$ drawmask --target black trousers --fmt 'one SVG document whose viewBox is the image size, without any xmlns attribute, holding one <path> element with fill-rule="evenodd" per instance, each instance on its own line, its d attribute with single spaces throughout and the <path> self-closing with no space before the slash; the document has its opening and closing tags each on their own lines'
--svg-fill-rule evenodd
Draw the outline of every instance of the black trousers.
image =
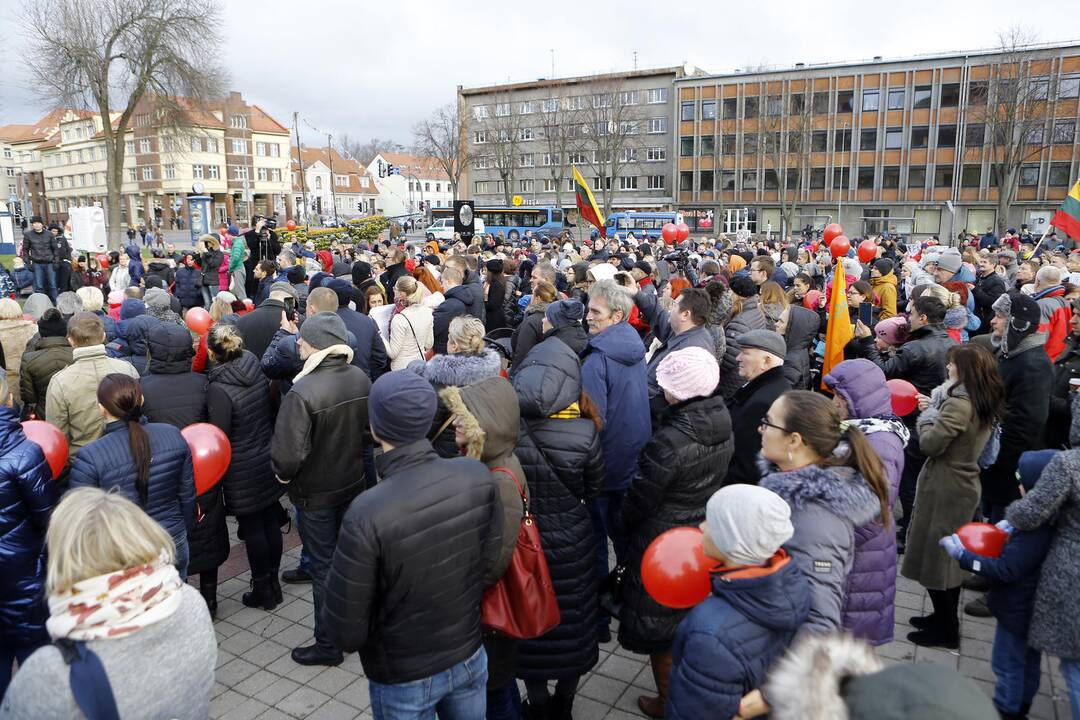
<svg viewBox="0 0 1080 720">
<path fill-rule="evenodd" d="M 263 578 L 276 571 L 280 566 L 283 544 L 281 530 L 279 525 L 280 507 L 277 501 L 264 508 L 249 514 L 237 515 L 240 537 L 244 542 L 253 579 Z"/>
</svg>

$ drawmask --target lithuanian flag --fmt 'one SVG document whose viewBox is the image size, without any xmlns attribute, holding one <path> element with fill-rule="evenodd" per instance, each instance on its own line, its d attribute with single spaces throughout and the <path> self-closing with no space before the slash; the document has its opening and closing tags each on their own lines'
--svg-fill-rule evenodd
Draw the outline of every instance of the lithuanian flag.
<svg viewBox="0 0 1080 720">
<path fill-rule="evenodd" d="M 846 295 L 846 278 L 842 263 L 837 259 L 835 265 L 834 278 L 832 284 L 832 294 L 829 300 L 828 317 L 822 373 L 822 378 L 826 377 L 836 365 L 840 364 L 844 359 L 844 349 L 854 336 L 854 332 L 850 318 Z M 822 380 L 822 389 L 828 389 Z"/>
<path fill-rule="evenodd" d="M 606 238 L 605 219 L 596 202 L 592 193 L 584 179 L 574 165 L 572 171 L 575 188 L 576 203 L 580 216 L 597 228 L 600 237 Z"/>
<path fill-rule="evenodd" d="M 1080 240 L 1080 181 L 1077 181 L 1068 194 L 1059 209 L 1053 217 L 1050 224 L 1055 228 L 1062 231 L 1073 239 Z"/>
</svg>

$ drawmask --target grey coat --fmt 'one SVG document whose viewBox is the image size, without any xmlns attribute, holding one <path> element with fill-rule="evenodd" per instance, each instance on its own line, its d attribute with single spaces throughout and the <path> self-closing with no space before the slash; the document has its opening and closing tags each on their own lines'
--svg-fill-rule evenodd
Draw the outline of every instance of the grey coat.
<svg viewBox="0 0 1080 720">
<path fill-rule="evenodd" d="M 1042 566 L 1029 633 L 1029 644 L 1039 650 L 1067 659 L 1080 659 L 1080 615 L 1078 611 L 1077 590 L 1080 586 L 1080 447 L 1060 452 L 1047 465 L 1035 486 L 1023 498 L 1012 503 L 1007 510 L 1006 517 L 1018 530 L 1031 530 L 1049 523 L 1056 524 L 1056 531 Z"/>
<path fill-rule="evenodd" d="M 725 324 L 726 347 L 724 355 L 721 359 L 720 387 L 725 400 L 730 402 L 733 395 L 744 383 L 738 372 L 737 358 L 741 350 L 737 340 L 740 335 L 751 330 L 767 329 L 767 323 L 760 306 L 759 298 L 756 296 L 743 299 L 741 311 L 729 319 Z"/>
<path fill-rule="evenodd" d="M 840 630 L 846 580 L 854 562 L 855 546 L 855 530 L 880 515 L 880 501 L 859 473 L 850 467 L 823 467 L 811 465 L 794 471 L 784 472 L 764 470 L 760 486 L 779 494 L 790 506 L 794 535 L 784 546 L 809 579 L 811 597 L 809 617 L 799 632 L 827 633 Z"/>
<path fill-rule="evenodd" d="M 932 391 L 932 405 L 919 416 L 917 424 L 920 451 L 928 458 L 917 479 L 917 492 L 901 572 L 902 576 L 915 580 L 929 589 L 942 590 L 958 587 L 968 575 L 937 543 L 940 539 L 970 521 L 979 504 L 981 491 L 978 458 L 989 438 L 991 427 L 978 422 L 964 386 L 954 387 L 952 397 L 948 393 L 951 383 L 947 382 Z"/>
</svg>

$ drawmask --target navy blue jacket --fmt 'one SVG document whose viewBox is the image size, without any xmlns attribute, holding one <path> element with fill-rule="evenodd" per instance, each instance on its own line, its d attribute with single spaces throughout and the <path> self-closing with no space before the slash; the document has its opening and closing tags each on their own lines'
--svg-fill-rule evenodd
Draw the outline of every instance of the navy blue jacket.
<svg viewBox="0 0 1080 720">
<path fill-rule="evenodd" d="M 145 511 L 168 531 L 175 541 L 185 538 L 194 521 L 195 488 L 191 452 L 179 429 L 171 425 L 159 423 L 147 423 L 143 425 L 149 436 L 152 458 Z M 71 467 L 70 488 L 89 486 L 110 490 L 114 488 L 141 507 L 136 486 L 136 470 L 129 445 L 127 423 L 120 421 L 106 423 L 103 436 L 82 448 Z"/>
<path fill-rule="evenodd" d="M 108 313 L 103 310 L 95 313 L 102 320 L 106 336 L 106 343 L 111 343 L 117 338 L 118 332 L 118 328 L 117 321 L 112 318 Z"/>
<path fill-rule="evenodd" d="M 352 364 L 362 369 L 373 382 L 389 369 L 389 362 L 384 344 L 374 320 L 368 316 L 347 307 L 339 307 L 337 313 L 345 323 L 347 329 L 354 336 L 355 345 L 350 344 L 354 349 L 354 358 Z"/>
<path fill-rule="evenodd" d="M 202 275 L 201 270 L 195 267 L 179 266 L 176 271 L 174 281 L 174 294 L 183 308 L 202 306 L 203 302 L 200 283 Z"/>
<path fill-rule="evenodd" d="M 1055 533 L 1055 528 L 1051 523 L 1031 531 L 1015 531 L 1006 543 L 1000 556 L 996 558 L 981 556 L 964 549 L 959 560 L 961 567 L 986 577 L 991 583 L 987 599 L 990 612 L 1010 633 L 1026 639 L 1034 605 L 1041 567 Z"/>
<path fill-rule="evenodd" d="M 27 439 L 19 423 L 19 414 L 12 408 L 0 406 L 0 647 L 10 648 L 49 642 L 44 623 L 49 615 L 44 600 L 45 567 L 46 559 L 44 540 L 50 514 L 58 498 L 58 492 L 41 448 Z"/>
<path fill-rule="evenodd" d="M 667 720 L 700 720 L 704 718 L 731 718 L 737 714 L 742 696 L 761 685 L 768 669 L 786 650 L 796 631 L 809 615 L 809 583 L 796 563 L 787 558 L 780 560 L 775 555 L 771 562 L 783 565 L 768 575 L 755 574 L 755 568 L 733 568 L 712 573 L 712 595 L 696 606 L 679 626 L 675 638 L 666 712 Z"/>
<path fill-rule="evenodd" d="M 652 435 L 644 347 L 636 331 L 627 323 L 621 322 L 591 336 L 585 353 L 581 371 L 581 386 L 595 403 L 603 420 L 601 436 L 606 472 L 603 491 L 626 491 L 638 470 L 638 455 Z"/>
</svg>

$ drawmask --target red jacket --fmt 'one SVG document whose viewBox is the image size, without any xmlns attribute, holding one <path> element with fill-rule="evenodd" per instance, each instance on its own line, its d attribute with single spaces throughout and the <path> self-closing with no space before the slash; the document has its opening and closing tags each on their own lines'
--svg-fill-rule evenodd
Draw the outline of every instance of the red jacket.
<svg viewBox="0 0 1080 720">
<path fill-rule="evenodd" d="M 1044 347 L 1051 361 L 1055 361 L 1065 348 L 1065 342 L 1069 334 L 1072 315 L 1071 307 L 1065 297 L 1065 288 L 1059 285 L 1037 293 L 1034 297 L 1040 308 L 1041 314 L 1038 332 L 1046 335 L 1046 341 Z"/>
</svg>

